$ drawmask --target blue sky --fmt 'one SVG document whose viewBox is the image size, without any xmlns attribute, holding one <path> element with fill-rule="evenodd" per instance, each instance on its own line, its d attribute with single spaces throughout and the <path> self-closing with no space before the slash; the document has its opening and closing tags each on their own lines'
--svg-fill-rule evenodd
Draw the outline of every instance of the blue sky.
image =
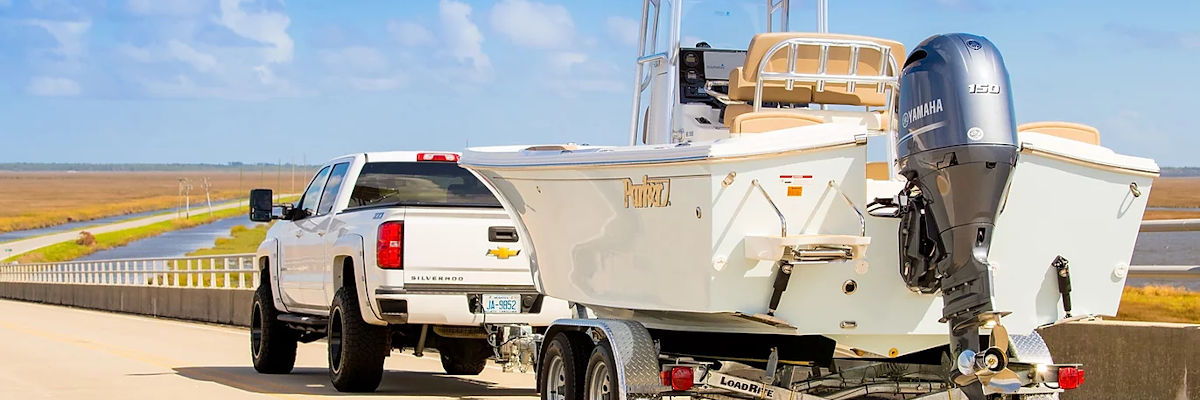
<svg viewBox="0 0 1200 400">
<path fill-rule="evenodd" d="M 350 152 L 397 149 L 460 149 L 467 145 L 560 142 L 620 144 L 626 136 L 639 3 L 629 0 L 564 2 L 520 0 L 480 1 L 150 0 L 0 0 L 0 162 L 133 162 L 318 161 Z M 1069 120 L 1099 127 L 1104 145 L 1126 154 L 1153 157 L 1163 166 L 1199 165 L 1200 134 L 1196 133 L 1196 66 L 1200 64 L 1200 1 L 1137 2 L 920 0 L 890 1 L 830 0 L 830 31 L 897 39 L 910 48 L 932 33 L 966 32 L 984 35 L 1000 46 L 1011 74 L 1018 121 Z M 792 1 L 792 30 L 813 30 L 813 1 Z M 748 43 L 732 34 L 748 27 L 717 26 L 711 36 Z"/>
</svg>

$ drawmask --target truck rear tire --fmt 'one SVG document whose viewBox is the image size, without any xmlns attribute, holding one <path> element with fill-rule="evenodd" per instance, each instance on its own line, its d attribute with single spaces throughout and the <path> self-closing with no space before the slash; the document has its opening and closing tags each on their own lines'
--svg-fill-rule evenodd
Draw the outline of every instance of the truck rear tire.
<svg viewBox="0 0 1200 400">
<path fill-rule="evenodd" d="M 251 353 L 254 368 L 257 372 L 267 374 L 286 374 L 291 372 L 295 364 L 298 336 L 296 332 L 277 319 L 279 312 L 275 309 L 269 286 L 261 284 L 256 291 L 253 298 L 251 326 Z"/>
<path fill-rule="evenodd" d="M 586 368 L 586 361 L 587 348 L 583 342 L 584 338 L 576 337 L 570 332 L 561 332 L 550 338 L 543 356 L 539 363 L 538 380 L 538 391 L 543 399 L 580 399 L 582 394 L 584 372 Z"/>
<path fill-rule="evenodd" d="M 382 378 L 384 360 L 389 351 L 387 340 L 387 328 L 368 324 L 362 318 L 356 293 L 353 287 L 343 287 L 338 289 L 333 299 L 327 333 L 330 377 L 333 385 L 339 392 L 371 392 L 377 389 Z"/>
<path fill-rule="evenodd" d="M 443 367 L 447 374 L 456 375 L 479 375 L 485 367 L 488 358 L 492 355 L 491 348 L 485 340 L 474 339 L 441 338 L 438 349 Z"/>
</svg>

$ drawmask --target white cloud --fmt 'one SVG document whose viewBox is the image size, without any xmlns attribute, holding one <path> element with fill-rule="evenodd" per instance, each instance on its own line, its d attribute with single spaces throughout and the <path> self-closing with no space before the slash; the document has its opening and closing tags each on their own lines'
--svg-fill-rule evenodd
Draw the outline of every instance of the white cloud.
<svg viewBox="0 0 1200 400">
<path fill-rule="evenodd" d="M 220 0 L 220 7 L 221 14 L 219 20 L 221 24 L 240 36 L 272 46 L 264 50 L 266 61 L 272 63 L 286 63 L 291 61 L 295 44 L 286 31 L 290 23 L 290 19 L 286 14 L 267 11 L 248 12 L 240 8 L 240 4 L 245 0 Z"/>
<path fill-rule="evenodd" d="M 199 51 L 187 44 L 177 40 L 171 40 L 168 44 L 168 50 L 171 56 L 176 59 L 187 63 L 199 72 L 207 72 L 213 70 L 217 65 L 217 59 L 213 55 Z"/>
<path fill-rule="evenodd" d="M 84 55 L 85 51 L 84 38 L 91 25 L 91 20 L 71 21 L 56 21 L 35 19 L 27 21 L 29 24 L 40 27 L 49 33 L 58 42 L 58 46 L 55 52 L 68 59 L 74 59 Z"/>
<path fill-rule="evenodd" d="M 414 47 L 429 46 L 435 44 L 435 39 L 433 33 L 422 25 L 416 23 L 404 21 L 390 21 L 387 26 L 388 33 L 397 41 L 407 47 Z"/>
<path fill-rule="evenodd" d="M 611 16 L 607 18 L 605 23 L 608 34 L 620 43 L 627 45 L 637 45 L 637 40 L 640 35 L 640 23 L 630 18 L 618 16 Z"/>
<path fill-rule="evenodd" d="M 147 48 L 134 46 L 129 44 L 119 44 L 116 48 L 119 53 L 137 62 L 146 63 L 153 62 L 155 58 L 152 52 Z"/>
<path fill-rule="evenodd" d="M 206 6 L 206 2 L 193 0 L 128 0 L 126 5 L 130 13 L 137 15 L 155 15 L 178 16 L 190 16 L 199 14 L 205 10 Z"/>
<path fill-rule="evenodd" d="M 522 46 L 541 48 L 561 48 L 570 45 L 574 38 L 574 25 L 570 14 L 564 6 L 541 3 L 524 0 L 503 0 L 493 7 L 491 15 L 492 28 L 507 36 L 513 42 Z"/>
<path fill-rule="evenodd" d="M 588 57 L 585 53 L 575 52 L 559 52 L 550 55 L 548 59 L 551 67 L 556 70 L 565 71 L 569 71 L 574 65 L 581 64 L 587 61 Z"/>
<path fill-rule="evenodd" d="M 363 91 L 386 91 L 396 89 L 404 85 L 405 81 L 402 77 L 396 76 L 391 77 L 373 78 L 350 77 L 338 80 L 345 85 L 353 89 Z"/>
<path fill-rule="evenodd" d="M 81 93 L 81 89 L 78 83 L 71 79 L 59 77 L 38 76 L 31 79 L 27 87 L 27 91 L 31 94 L 38 96 L 75 96 Z"/>
<path fill-rule="evenodd" d="M 339 49 L 329 49 L 320 51 L 320 56 L 323 62 L 328 66 L 344 70 L 368 72 L 374 72 L 386 69 L 388 65 L 386 58 L 383 53 L 373 47 L 363 46 L 351 46 Z"/>
<path fill-rule="evenodd" d="M 470 63 L 474 73 L 485 74 L 490 74 L 491 70 L 490 58 L 482 51 L 483 36 L 478 27 L 470 18 L 471 7 L 467 4 L 451 0 L 442 0 L 439 5 L 440 20 L 444 29 L 447 53 L 457 61 Z"/>
</svg>

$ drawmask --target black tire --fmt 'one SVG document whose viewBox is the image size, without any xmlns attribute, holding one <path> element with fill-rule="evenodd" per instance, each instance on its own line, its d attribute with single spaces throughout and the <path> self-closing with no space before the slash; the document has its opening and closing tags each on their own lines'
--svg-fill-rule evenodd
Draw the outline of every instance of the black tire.
<svg viewBox="0 0 1200 400">
<path fill-rule="evenodd" d="M 456 375 L 479 375 L 485 367 L 487 360 L 492 354 L 491 348 L 485 340 L 479 339 L 440 338 L 438 348 L 443 368 L 447 374 Z"/>
<path fill-rule="evenodd" d="M 387 341 L 387 328 L 368 324 L 362 319 L 356 293 L 352 287 L 341 287 L 335 295 L 332 304 L 327 334 L 329 362 L 329 374 L 333 385 L 339 392 L 373 392 L 379 385 L 382 378 L 384 360 L 389 351 Z"/>
<path fill-rule="evenodd" d="M 584 379 L 584 373 L 587 361 L 584 357 L 588 353 L 584 339 L 570 332 L 560 332 L 550 339 L 539 363 L 538 380 L 538 390 L 542 400 L 558 399 L 573 400 L 582 399 Z"/>
<path fill-rule="evenodd" d="M 254 368 L 257 372 L 267 374 L 286 374 L 291 372 L 295 364 L 298 336 L 297 332 L 278 320 L 279 312 L 275 309 L 269 285 L 260 285 L 254 294 L 251 319 L 251 354 Z"/>
<path fill-rule="evenodd" d="M 615 400 L 620 399 L 616 365 L 612 351 L 607 343 L 601 343 L 594 348 L 589 359 L 584 379 L 583 396 L 584 400 Z"/>
</svg>

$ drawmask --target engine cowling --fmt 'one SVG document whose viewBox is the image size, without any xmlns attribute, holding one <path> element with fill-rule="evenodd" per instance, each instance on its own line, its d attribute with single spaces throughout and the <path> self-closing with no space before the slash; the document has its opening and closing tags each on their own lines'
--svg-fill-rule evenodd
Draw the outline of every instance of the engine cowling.
<svg viewBox="0 0 1200 400">
<path fill-rule="evenodd" d="M 900 174 L 907 178 L 908 184 L 901 197 L 906 199 L 901 211 L 900 256 L 901 274 L 911 289 L 926 293 L 941 292 L 944 301 L 943 316 L 950 326 L 952 351 L 957 355 L 967 349 L 977 353 L 980 347 L 978 331 L 980 314 L 992 311 L 990 277 L 987 261 L 995 220 L 1001 209 L 1016 161 L 1018 149 L 1008 74 L 999 52 L 991 42 L 980 36 L 957 33 L 932 36 L 921 43 L 909 55 L 902 70 L 899 102 L 900 122 L 897 153 Z"/>
</svg>

